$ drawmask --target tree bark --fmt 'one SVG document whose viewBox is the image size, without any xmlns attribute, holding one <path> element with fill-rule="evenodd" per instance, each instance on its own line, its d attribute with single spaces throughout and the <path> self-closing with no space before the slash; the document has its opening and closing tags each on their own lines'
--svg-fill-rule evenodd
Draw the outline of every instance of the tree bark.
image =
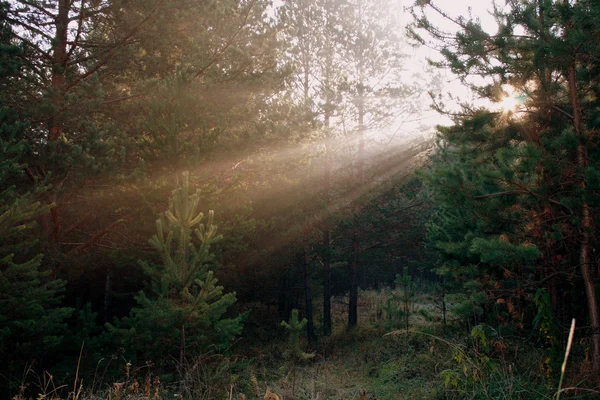
<svg viewBox="0 0 600 400">
<path fill-rule="evenodd" d="M 279 319 L 288 321 L 291 310 L 289 290 L 290 290 L 288 280 L 286 276 L 282 276 L 279 281 L 278 311 Z"/>
<path fill-rule="evenodd" d="M 600 316 L 598 312 L 597 296 L 595 287 L 594 272 L 592 268 L 593 262 L 591 241 L 593 230 L 593 219 L 590 205 L 585 198 L 586 186 L 586 172 L 588 165 L 588 155 L 586 146 L 587 136 L 582 126 L 581 117 L 581 108 L 577 91 L 575 61 L 573 60 L 569 66 L 568 73 L 568 79 L 571 105 L 573 110 L 573 120 L 574 128 L 579 140 L 577 151 L 577 164 L 583 175 L 581 179 L 580 185 L 583 190 L 581 208 L 582 211 L 580 255 L 580 265 L 586 296 L 590 321 L 593 330 L 592 335 L 593 358 L 592 362 L 594 371 L 600 371 Z"/>
<path fill-rule="evenodd" d="M 306 325 L 307 333 L 307 337 L 310 343 L 316 341 L 316 336 L 314 326 L 313 316 L 312 301 L 312 294 L 311 281 L 309 271 L 309 266 L 310 262 L 309 251 L 308 247 L 304 247 L 304 258 L 303 263 L 304 271 L 304 280 L 305 302 L 305 317 L 308 321 Z"/>
<path fill-rule="evenodd" d="M 179 366 L 183 374 L 184 367 L 183 367 L 185 359 L 185 326 L 182 324 L 180 328 L 180 347 L 179 362 Z"/>
<path fill-rule="evenodd" d="M 331 251 L 330 229 L 327 211 L 324 216 L 324 221 L 322 230 L 323 262 L 323 332 L 324 336 L 329 336 L 332 331 L 331 306 L 331 273 L 330 269 Z M 331 110 L 330 87 L 330 74 L 331 74 L 329 62 L 331 60 L 326 60 L 325 75 L 325 96 L 324 119 L 325 134 L 324 141 L 325 152 L 324 169 L 324 191 L 325 205 L 326 211 L 329 206 L 330 201 L 331 179 L 330 137 L 329 130 L 330 126 Z"/>
<path fill-rule="evenodd" d="M 360 244 L 357 235 L 353 235 L 352 246 L 353 253 L 351 267 L 351 285 L 349 297 L 348 329 L 351 329 L 357 326 L 358 320 L 358 287 L 357 283 L 358 275 L 358 260 Z"/>
<path fill-rule="evenodd" d="M 359 261 L 361 249 L 360 240 L 360 220 L 361 208 L 359 195 L 355 201 L 355 226 L 352 241 L 353 259 L 352 257 L 351 280 L 348 320 L 348 328 L 351 329 L 357 325 L 358 321 L 358 291 Z M 358 188 L 357 193 L 361 193 L 361 187 L 364 182 L 364 162 L 365 150 L 364 133 L 365 129 L 364 120 L 365 113 L 364 100 L 364 91 L 363 80 L 359 79 L 357 91 L 358 96 L 357 100 L 358 124 L 358 142 L 357 165 L 357 182 Z"/>
<path fill-rule="evenodd" d="M 70 4 L 70 0 L 59 0 L 55 23 L 56 33 L 52 44 L 51 91 L 52 116 L 49 121 L 48 134 L 48 138 L 49 142 L 55 142 L 59 139 L 63 132 L 63 125 L 60 116 L 63 100 L 66 81 L 66 67 L 68 58 L 67 47 Z M 48 236 L 51 240 L 55 241 L 58 239 L 60 231 L 60 218 L 58 208 L 56 205 L 50 209 L 49 223 L 46 216 L 43 224 L 46 228 Z M 57 198 L 55 193 L 50 192 L 48 202 L 51 204 L 56 202 Z"/>
<path fill-rule="evenodd" d="M 108 266 L 106 273 L 104 289 L 103 309 L 104 313 L 103 318 L 105 323 L 111 320 L 110 310 L 111 306 L 112 288 L 112 281 L 111 277 L 112 273 L 112 266 Z"/>
<path fill-rule="evenodd" d="M 56 141 L 62 135 L 63 127 L 59 115 L 62 107 L 63 93 L 65 88 L 66 76 L 66 66 L 68 57 L 67 48 L 68 30 L 70 3 L 70 0 L 59 0 L 58 5 L 58 12 L 55 19 L 55 25 L 56 33 L 52 48 L 52 74 L 51 78 L 52 100 L 53 110 L 54 116 L 51 118 L 49 128 L 49 141 Z"/>
<path fill-rule="evenodd" d="M 329 229 L 324 229 L 323 232 L 323 275 L 324 273 L 323 282 L 324 287 L 323 290 L 323 334 L 328 337 L 332 331 L 331 306 L 331 282 L 330 259 L 330 233 Z"/>
</svg>

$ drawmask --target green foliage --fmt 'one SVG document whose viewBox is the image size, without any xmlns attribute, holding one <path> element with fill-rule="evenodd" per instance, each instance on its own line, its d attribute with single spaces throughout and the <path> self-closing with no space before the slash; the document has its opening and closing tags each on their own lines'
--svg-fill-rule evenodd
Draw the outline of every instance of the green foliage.
<svg viewBox="0 0 600 400">
<path fill-rule="evenodd" d="M 444 365 L 446 384 L 457 397 L 520 397 L 518 391 L 502 391 L 520 379 L 503 356 L 502 343 L 489 327 L 521 334 L 532 328 L 551 353 L 560 347 L 564 315 L 584 316 L 583 294 L 575 266 L 583 265 L 576 252 L 584 244 L 599 249 L 600 111 L 599 48 L 600 6 L 593 0 L 569 2 L 509 0 L 507 7 L 493 10 L 500 29 L 493 33 L 465 15 L 454 20 L 459 34 L 444 34 L 423 17 L 416 22 L 440 42 L 444 64 L 491 102 L 500 99 L 507 83 L 515 88 L 526 112 L 505 112 L 468 108 L 454 118 L 454 126 L 439 129 L 437 148 L 421 178 L 398 185 L 430 142 L 379 153 L 368 139 L 393 118 L 411 120 L 418 105 L 420 76 L 407 74 L 393 1 L 146 0 L 81 2 L 16 0 L 1 3 L 0 38 L 0 359 L 49 360 L 53 350 L 86 340 L 87 362 L 106 356 L 96 323 L 116 318 L 107 335 L 122 347 L 124 356 L 165 364 L 178 355 L 183 368 L 197 365 L 191 356 L 225 351 L 241 330 L 243 316 L 232 311 L 238 297 L 218 285 L 216 269 L 222 286 L 235 285 L 247 308 L 268 309 L 253 325 L 271 328 L 277 319 L 271 308 L 277 300 L 281 317 L 302 302 L 296 253 L 303 246 L 311 267 L 321 259 L 331 270 L 326 295 L 393 282 L 398 265 L 419 265 L 396 278 L 397 292 L 386 301 L 387 330 L 435 320 L 426 309 L 413 314 L 417 277 L 431 277 L 423 267 L 435 255 L 435 272 L 443 277 L 443 288 L 435 295 L 442 311 L 450 309 L 469 325 L 467 343 L 449 357 L 438 356 L 424 341 L 405 341 L 407 353 L 375 346 L 348 359 L 374 359 L 372 376 L 396 390 L 372 388 L 378 398 L 393 398 L 418 371 L 429 379 Z M 215 387 L 232 385 L 227 366 L 217 366 L 211 383 L 211 366 L 202 365 L 195 380 L 210 387 L 190 396 L 218 397 Z M 173 174 L 192 169 L 198 182 L 217 182 L 211 190 L 193 191 L 187 174 L 154 227 L 155 214 L 164 209 Z M 294 362 L 312 357 L 300 349 L 302 322 L 297 311 L 283 325 L 290 335 L 289 353 Z M 362 333 L 335 338 L 332 355 L 342 342 L 362 345 Z M 306 275 L 319 297 L 321 270 Z M 589 204 L 593 221 L 583 230 L 581 210 Z M 282 4 L 279 21 L 272 20 L 271 3 Z M 59 35 L 61 16 L 69 20 L 64 38 Z M 58 140 L 49 139 L 49 128 L 59 128 Z M 429 8 L 443 2 L 418 1 L 420 7 Z M 574 90 L 567 71 L 574 66 Z M 213 208 L 219 210 L 219 232 L 214 218 Z M 64 335 L 66 319 L 74 332 Z M 483 76 L 481 87 L 469 79 Z M 421 247 L 426 228 L 428 250 Z M 66 318 L 75 303 L 78 314 Z M 583 355 L 581 341 L 574 354 Z"/>
<path fill-rule="evenodd" d="M 217 267 L 215 256 L 211 251 L 211 246 L 221 239 L 214 224 L 214 213 L 210 210 L 207 223 L 202 222 L 204 214 L 198 211 L 201 194 L 199 190 L 192 193 L 189 182 L 189 174 L 184 172 L 180 188 L 174 190 L 169 202 L 169 209 L 156 221 L 157 232 L 149 242 L 160 256 L 162 264 L 140 262 L 152 279 L 150 293 L 140 292 L 136 299 L 138 304 L 127 318 L 117 324 L 120 329 L 108 324 L 108 328 L 113 332 L 123 334 L 128 349 L 159 357 L 175 354 L 178 349 L 181 363 L 184 359 L 187 348 L 203 350 L 211 348 L 222 352 L 241 331 L 243 315 L 227 317 L 228 308 L 236 302 L 235 293 L 223 294 L 223 287 L 218 285 L 212 269 Z"/>
<path fill-rule="evenodd" d="M 308 322 L 306 318 L 299 320 L 299 312 L 297 309 L 293 309 L 288 322 L 284 321 L 281 322 L 281 326 L 285 327 L 288 331 L 289 335 L 288 354 L 296 360 L 301 361 L 307 360 L 312 358 L 316 355 L 313 353 L 306 353 L 301 350 L 299 339 L 302 331 Z"/>
<path fill-rule="evenodd" d="M 549 294 L 545 287 L 537 290 L 534 296 L 534 302 L 537 308 L 537 314 L 533 321 L 533 326 L 537 329 L 542 340 L 548 350 L 548 356 L 544 363 L 547 375 L 552 376 L 552 373 L 558 371 L 564 355 L 561 347 L 560 336 L 561 332 L 557 324 L 556 318 L 553 313 Z"/>
<path fill-rule="evenodd" d="M 27 235 L 31 227 L 31 218 L 45 211 L 37 204 L 22 198 L 0 206 L 0 325 L 0 356 L 4 359 L 11 359 L 22 363 L 43 357 L 57 348 L 66 330 L 65 319 L 72 313 L 72 309 L 60 307 L 60 295 L 64 290 L 65 282 L 50 277 L 51 271 L 42 269 L 43 254 L 29 256 L 25 246 L 31 246 L 33 242 L 27 242 Z M 0 196 L 0 204 L 7 198 L 3 192 Z"/>
<path fill-rule="evenodd" d="M 395 283 L 396 285 L 396 290 L 392 292 L 386 301 L 386 305 L 382 306 L 386 319 L 384 325 L 388 331 L 402 327 L 408 332 L 409 328 L 409 321 L 413 306 L 413 301 L 416 294 L 416 286 L 412 279 L 407 267 L 404 267 L 402 276 L 397 274 Z"/>
<path fill-rule="evenodd" d="M 433 9 L 449 20 L 448 15 L 433 2 L 420 2 L 420 8 L 414 7 L 414 38 L 421 42 L 427 37 L 438 44 L 444 60 L 436 65 L 447 67 L 485 99 L 498 104 L 511 88 L 522 103 L 514 109 L 490 109 L 467 107 L 455 117 L 453 126 L 439 128 L 438 147 L 425 179 L 431 190 L 437 209 L 428 226 L 428 243 L 440 256 L 437 270 L 452 286 L 458 311 L 469 317 L 471 326 L 485 321 L 518 330 L 540 328 L 550 349 L 554 340 L 552 316 L 564 318 L 565 313 L 588 319 L 596 331 L 600 326 L 597 311 L 585 312 L 578 302 L 584 301 L 579 294 L 585 291 L 588 311 L 597 309 L 596 279 L 589 270 L 591 254 L 598 245 L 598 204 L 594 189 L 598 186 L 599 143 L 594 134 L 598 105 L 599 62 L 592 55 L 598 51 L 597 41 L 590 39 L 600 31 L 597 21 L 600 9 L 597 2 L 508 1 L 506 9 L 495 8 L 493 14 L 499 26 L 498 32 L 490 32 L 476 19 L 466 15 L 456 20 L 458 31 L 450 33 L 432 25 L 425 9 Z M 595 334 L 592 338 L 594 370 L 600 369 L 600 337 Z M 564 280 L 557 277 L 578 273 L 572 266 L 577 264 L 581 279 Z M 483 78 L 479 83 L 471 80 L 473 74 Z"/>
<path fill-rule="evenodd" d="M 23 373 L 15 370 L 34 360 L 41 361 L 58 350 L 67 331 L 65 320 L 72 314 L 73 309 L 60 305 L 66 282 L 51 276 L 52 271 L 43 267 L 44 254 L 35 254 L 32 250 L 37 243 L 32 237 L 32 231 L 36 226 L 35 219 L 49 211 L 49 206 L 41 206 L 39 202 L 34 202 L 31 194 L 18 194 L 12 187 L 0 191 L 0 358 L 13 361 L 7 367 L 13 369 L 12 373 Z M 4 131 L 9 125 L 3 123 L 0 129 L 0 137 L 4 137 Z"/>
<path fill-rule="evenodd" d="M 56 350 L 62 342 L 66 329 L 65 319 L 72 313 L 72 309 L 61 306 L 61 296 L 66 283 L 51 276 L 52 271 L 43 267 L 44 255 L 36 253 L 34 249 L 38 243 L 33 236 L 36 226 L 36 218 L 48 212 L 51 206 L 42 206 L 35 198 L 34 193 L 21 192 L 13 183 L 21 179 L 27 166 L 23 161 L 27 152 L 27 147 L 23 139 L 23 133 L 27 125 L 19 120 L 14 110 L 6 105 L 5 93 L 0 94 L 0 359 L 8 361 L 2 365 L 2 371 L 12 378 L 11 373 L 22 374 L 18 369 L 35 360 L 42 361 Z M 14 57 L 22 50 L 9 43 L 11 31 L 4 16 L 6 4 L 0 2 L 0 83 L 4 84 L 15 76 L 20 66 Z"/>
<path fill-rule="evenodd" d="M 444 363 L 448 368 L 440 372 L 440 376 L 446 388 L 446 397 L 452 399 L 488 399 L 492 398 L 545 399 L 551 399 L 551 393 L 548 389 L 544 378 L 537 369 L 540 357 L 536 352 L 529 352 L 521 355 L 520 359 L 513 359 L 506 350 L 508 346 L 516 352 L 523 352 L 531 348 L 527 343 L 511 342 L 497 336 L 496 332 L 487 325 L 477 325 L 470 331 L 471 343 L 463 344 L 461 338 L 451 341 L 439 338 L 451 348 L 450 358 Z"/>
</svg>

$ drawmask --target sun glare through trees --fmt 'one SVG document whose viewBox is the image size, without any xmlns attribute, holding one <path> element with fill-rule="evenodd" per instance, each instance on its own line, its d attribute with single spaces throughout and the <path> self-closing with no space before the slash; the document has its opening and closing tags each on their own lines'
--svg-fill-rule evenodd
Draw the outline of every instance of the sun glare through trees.
<svg viewBox="0 0 600 400">
<path fill-rule="evenodd" d="M 0 2 L 0 400 L 185 399 L 356 400 L 429 399 L 595 399 L 600 397 L 600 55 L 600 3 L 596 0 L 13 0 Z"/>
<path fill-rule="evenodd" d="M 495 108 L 499 111 L 506 113 L 517 113 L 524 106 L 523 101 L 523 96 L 518 93 L 512 86 L 508 85 L 504 85 L 502 88 L 502 93 L 499 99 L 492 108 Z"/>
</svg>

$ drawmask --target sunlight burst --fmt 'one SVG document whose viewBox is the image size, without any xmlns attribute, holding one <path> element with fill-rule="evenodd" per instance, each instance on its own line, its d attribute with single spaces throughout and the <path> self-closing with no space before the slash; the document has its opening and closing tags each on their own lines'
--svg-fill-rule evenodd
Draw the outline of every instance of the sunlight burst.
<svg viewBox="0 0 600 400">
<path fill-rule="evenodd" d="M 520 100 L 513 95 L 503 97 L 500 102 L 498 104 L 501 109 L 506 112 L 509 111 L 516 111 L 517 109 L 521 104 Z"/>
<path fill-rule="evenodd" d="M 517 92 L 513 86 L 507 85 L 502 86 L 503 95 L 497 103 L 496 103 L 494 108 L 498 111 L 502 111 L 504 113 L 513 113 L 518 112 L 523 103 L 522 98 Z"/>
</svg>

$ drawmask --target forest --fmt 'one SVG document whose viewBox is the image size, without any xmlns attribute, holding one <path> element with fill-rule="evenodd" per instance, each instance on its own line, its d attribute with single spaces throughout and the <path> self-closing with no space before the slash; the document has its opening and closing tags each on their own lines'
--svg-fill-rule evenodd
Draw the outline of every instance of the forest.
<svg viewBox="0 0 600 400">
<path fill-rule="evenodd" d="M 600 399 L 600 179 L 600 1 L 591 0 L 0 0 L 0 399 L 26 400 L 159 399 L 373 400 L 400 399 Z"/>
</svg>

